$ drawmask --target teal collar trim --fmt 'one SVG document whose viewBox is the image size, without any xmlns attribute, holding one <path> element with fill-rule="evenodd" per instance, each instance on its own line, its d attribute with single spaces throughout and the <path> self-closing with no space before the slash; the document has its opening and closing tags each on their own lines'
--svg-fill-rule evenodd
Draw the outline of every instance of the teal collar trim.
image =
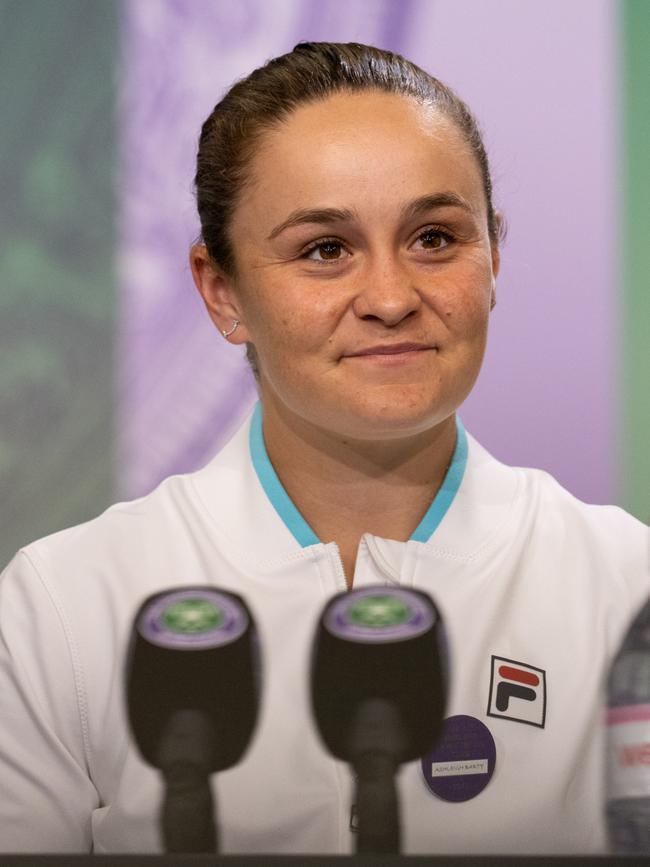
<svg viewBox="0 0 650 867">
<path fill-rule="evenodd" d="M 270 461 L 263 438 L 263 417 L 261 403 L 257 402 L 251 421 L 249 440 L 250 454 L 255 471 L 262 486 L 273 507 L 287 528 L 302 547 L 319 544 L 320 540 L 304 519 L 285 490 Z M 420 523 L 410 539 L 420 542 L 427 542 L 444 517 L 455 497 L 464 476 L 467 461 L 468 449 L 466 432 L 458 416 L 456 422 L 457 435 L 454 453 L 441 487 Z"/>
<path fill-rule="evenodd" d="M 450 465 L 440 488 L 420 523 L 411 536 L 411 540 L 422 542 L 427 542 L 442 521 L 453 501 L 457 493 L 465 473 L 468 454 L 468 445 L 466 431 L 458 416 L 456 416 L 456 444 Z"/>
<path fill-rule="evenodd" d="M 259 480 L 266 494 L 277 513 L 299 544 L 303 547 L 319 544 L 320 540 L 304 519 L 288 495 L 270 462 L 263 438 L 262 413 L 261 404 L 258 400 L 254 410 L 251 423 L 249 440 L 250 452 L 253 465 Z"/>
</svg>

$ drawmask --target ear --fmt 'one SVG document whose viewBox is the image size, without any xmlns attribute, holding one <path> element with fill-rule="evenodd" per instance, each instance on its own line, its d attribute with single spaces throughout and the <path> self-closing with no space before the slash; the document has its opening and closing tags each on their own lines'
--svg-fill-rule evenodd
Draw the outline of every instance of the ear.
<svg viewBox="0 0 650 867">
<path fill-rule="evenodd" d="M 242 310 L 237 297 L 232 276 L 228 274 L 212 260 L 204 244 L 195 244 L 190 248 L 189 261 L 194 282 L 202 298 L 211 319 L 220 332 L 229 331 L 236 320 L 240 323 L 238 329 L 227 338 L 231 344 L 243 344 L 251 339 L 246 328 Z"/>
<path fill-rule="evenodd" d="M 495 308 L 496 304 L 496 300 L 495 283 L 492 279 L 492 286 L 490 296 L 490 303 L 489 308 L 490 312 Z"/>
<path fill-rule="evenodd" d="M 490 305 L 490 311 L 496 306 L 496 281 L 500 267 L 500 249 L 497 241 L 493 241 L 491 244 L 491 252 L 492 274 L 491 282 Z"/>
<path fill-rule="evenodd" d="M 492 258 L 492 271 L 490 297 L 490 311 L 492 311 L 496 305 L 497 301 L 496 294 L 496 280 L 499 270 L 499 266 L 500 262 L 499 258 L 498 247 L 495 252 L 493 249 Z"/>
<path fill-rule="evenodd" d="M 494 215 L 496 232 L 494 237 L 490 240 L 491 249 L 492 271 L 492 281 L 490 305 L 490 311 L 496 306 L 496 280 L 498 276 L 500 268 L 500 249 L 501 243 L 505 240 L 507 232 L 507 224 L 503 212 L 497 210 Z"/>
</svg>

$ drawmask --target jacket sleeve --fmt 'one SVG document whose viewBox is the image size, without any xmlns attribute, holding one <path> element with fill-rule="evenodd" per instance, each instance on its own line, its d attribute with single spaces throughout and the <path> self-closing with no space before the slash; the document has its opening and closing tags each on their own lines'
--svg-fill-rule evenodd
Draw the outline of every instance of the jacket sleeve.
<svg viewBox="0 0 650 867">
<path fill-rule="evenodd" d="M 65 614 L 50 585 L 31 563 L 28 552 L 20 552 L 0 577 L 0 850 L 7 852 L 89 852 L 92 848 L 91 816 L 93 810 L 99 806 L 99 798 L 89 775 L 90 754 L 82 667 Z"/>
</svg>

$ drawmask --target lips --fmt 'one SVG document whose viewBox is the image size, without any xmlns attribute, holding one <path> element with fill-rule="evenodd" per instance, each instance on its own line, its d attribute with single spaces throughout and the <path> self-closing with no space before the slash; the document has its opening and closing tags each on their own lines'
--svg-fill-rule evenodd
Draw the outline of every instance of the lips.
<svg viewBox="0 0 650 867">
<path fill-rule="evenodd" d="M 353 353 L 349 353 L 350 356 L 383 355 L 391 355 L 436 349 L 436 345 L 408 342 L 410 343 L 388 344 L 384 344 L 368 347 Z"/>
</svg>

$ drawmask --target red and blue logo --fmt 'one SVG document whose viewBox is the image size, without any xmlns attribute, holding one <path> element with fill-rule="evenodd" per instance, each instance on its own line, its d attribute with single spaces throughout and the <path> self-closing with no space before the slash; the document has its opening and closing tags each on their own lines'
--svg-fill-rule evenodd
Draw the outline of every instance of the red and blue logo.
<svg viewBox="0 0 650 867">
<path fill-rule="evenodd" d="M 521 662 L 492 655 L 491 672 L 488 708 L 487 712 L 489 716 L 512 720 L 544 728 L 546 712 L 546 674 L 544 670 Z"/>
</svg>

